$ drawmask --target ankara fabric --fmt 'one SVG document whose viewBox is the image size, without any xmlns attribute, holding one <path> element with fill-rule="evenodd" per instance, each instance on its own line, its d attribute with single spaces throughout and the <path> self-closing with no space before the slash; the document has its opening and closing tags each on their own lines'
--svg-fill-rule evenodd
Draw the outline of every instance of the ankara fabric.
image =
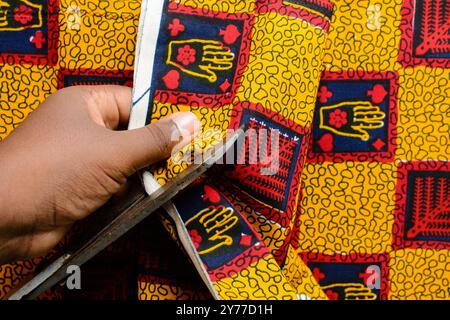
<svg viewBox="0 0 450 320">
<path fill-rule="evenodd" d="M 258 127 L 263 123 L 285 130 L 289 175 L 263 183 L 248 183 L 255 168 L 233 168 L 225 172 L 226 181 L 212 188 L 224 196 L 247 222 L 262 246 L 266 253 L 230 277 L 222 278 L 219 287 L 230 292 L 229 298 L 283 298 L 279 286 L 269 287 L 263 283 L 279 275 L 285 296 L 321 299 L 448 299 L 450 271 L 449 232 L 450 216 L 449 129 L 450 4 L 448 0 L 335 1 L 334 16 L 328 24 L 331 8 L 329 1 L 238 1 L 178 1 L 173 9 L 213 17 L 225 24 L 216 24 L 225 33 L 214 41 L 227 41 L 230 49 L 240 57 L 239 63 L 212 86 L 191 87 L 183 72 L 177 71 L 181 81 L 177 84 L 170 69 L 162 70 L 161 89 L 149 121 L 179 110 L 194 110 L 206 128 L 235 126 L 246 120 L 246 125 Z M 0 136 L 5 139 L 46 97 L 57 89 L 70 85 L 111 83 L 131 86 L 140 1 L 36 1 L 0 1 Z M 209 294 L 179 249 L 153 219 L 119 241 L 85 267 L 90 289 L 81 293 L 53 290 L 41 298 L 75 298 L 79 295 L 95 298 L 184 299 L 208 298 Z M 40 258 L 0 267 L 0 297 L 33 271 Z M 167 168 L 155 172 L 161 181 L 180 170 L 169 163 Z M 238 45 L 233 40 L 237 32 L 226 28 L 234 24 L 241 38 Z M 267 184 L 276 186 L 279 194 L 261 189 Z M 197 93 L 185 100 L 177 91 Z M 366 283 L 378 279 L 379 286 L 369 289 Z M 243 236 L 240 246 L 255 243 Z M 187 47 L 184 58 L 186 64 L 191 60 Z M 201 34 L 199 28 L 184 28 Z M 225 22 L 230 16 L 235 24 Z"/>
</svg>

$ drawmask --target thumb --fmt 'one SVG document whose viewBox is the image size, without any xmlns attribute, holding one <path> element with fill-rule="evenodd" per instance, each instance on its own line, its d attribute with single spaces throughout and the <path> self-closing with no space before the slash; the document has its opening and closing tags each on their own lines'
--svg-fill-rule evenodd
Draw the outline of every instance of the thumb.
<svg viewBox="0 0 450 320">
<path fill-rule="evenodd" d="M 178 149 L 190 143 L 198 133 L 200 128 L 200 123 L 196 116 L 190 112 L 179 112 L 151 124 L 145 127 L 133 130 L 125 131 L 117 131 L 113 132 L 115 149 L 116 154 L 120 154 L 118 167 L 129 175 L 143 168 L 169 157 L 175 148 Z"/>
</svg>

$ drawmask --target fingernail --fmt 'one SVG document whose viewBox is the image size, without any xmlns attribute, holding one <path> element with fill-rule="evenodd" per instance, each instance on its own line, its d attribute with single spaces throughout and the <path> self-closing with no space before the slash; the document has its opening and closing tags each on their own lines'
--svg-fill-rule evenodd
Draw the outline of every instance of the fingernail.
<svg viewBox="0 0 450 320">
<path fill-rule="evenodd" d="M 189 112 L 180 112 L 172 115 L 170 118 L 173 121 L 179 132 L 181 140 L 188 142 L 195 138 L 199 131 L 201 126 L 200 122 L 197 117 L 193 113 Z"/>
</svg>

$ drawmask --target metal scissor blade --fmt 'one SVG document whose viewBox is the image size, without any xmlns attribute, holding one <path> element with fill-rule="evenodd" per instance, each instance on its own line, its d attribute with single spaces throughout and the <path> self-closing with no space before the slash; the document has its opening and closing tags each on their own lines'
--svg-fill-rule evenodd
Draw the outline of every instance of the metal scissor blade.
<svg viewBox="0 0 450 320">
<path fill-rule="evenodd" d="M 170 200 L 204 173 L 213 165 L 225 155 L 243 133 L 243 130 L 238 130 L 222 143 L 214 147 L 212 152 L 202 161 L 195 159 L 193 164 L 177 176 L 147 196 L 141 186 L 124 201 L 113 206 L 105 206 L 91 216 L 97 221 L 89 224 L 93 227 L 72 245 L 68 252 L 59 257 L 47 266 L 35 276 L 16 289 L 12 290 L 6 298 L 10 300 L 35 299 L 44 292 L 67 277 L 67 268 L 72 265 L 80 266 L 92 258 L 101 251 Z"/>
</svg>

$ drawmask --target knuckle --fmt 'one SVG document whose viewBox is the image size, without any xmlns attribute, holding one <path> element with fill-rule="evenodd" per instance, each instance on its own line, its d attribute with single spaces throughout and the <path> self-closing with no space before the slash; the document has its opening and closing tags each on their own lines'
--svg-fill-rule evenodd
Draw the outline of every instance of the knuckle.
<svg viewBox="0 0 450 320">
<path fill-rule="evenodd" d="M 97 105 L 104 101 L 108 96 L 104 87 L 100 86 L 86 86 L 84 87 L 83 87 L 85 94 L 85 99 L 86 99 L 88 103 L 93 103 L 91 104 Z"/>
</svg>

